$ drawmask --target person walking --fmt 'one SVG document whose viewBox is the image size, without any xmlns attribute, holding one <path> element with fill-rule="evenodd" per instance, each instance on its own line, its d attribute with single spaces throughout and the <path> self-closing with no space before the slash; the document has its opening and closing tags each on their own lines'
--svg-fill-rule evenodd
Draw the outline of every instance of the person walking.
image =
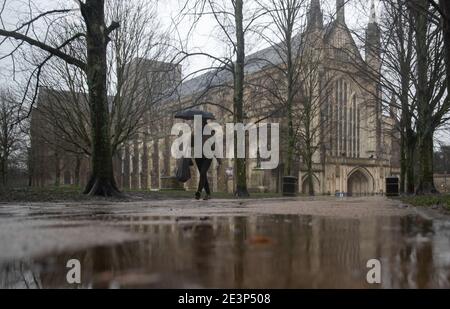
<svg viewBox="0 0 450 309">
<path fill-rule="evenodd" d="M 207 176 L 207 174 L 212 162 L 212 158 L 208 158 L 204 155 L 203 151 L 203 147 L 208 137 L 206 137 L 202 133 L 202 154 L 201 158 L 195 158 L 195 162 L 197 166 L 200 176 L 197 190 L 194 197 L 198 200 L 201 199 L 202 192 L 205 190 L 204 200 L 209 200 L 211 197 L 211 192 Z M 202 116 L 202 132 L 203 133 L 205 127 L 208 123 L 208 120 L 215 120 L 215 117 L 212 113 L 200 110 L 192 109 L 188 109 L 181 111 L 177 112 L 174 117 L 177 119 L 190 120 L 195 120 L 196 116 Z M 194 147 L 194 135 L 192 133 L 191 146 Z M 220 166 L 221 163 L 220 158 L 216 158 Z M 214 135 L 214 132 L 211 133 Z"/>
<path fill-rule="evenodd" d="M 205 192 L 204 200 L 208 200 L 211 199 L 211 192 L 208 180 L 208 175 L 207 175 L 212 163 L 212 159 L 205 157 L 204 153 L 202 148 L 202 158 L 196 158 L 195 161 L 200 175 L 199 177 L 199 181 L 197 190 L 195 194 L 195 199 L 200 200 L 202 195 L 203 189 Z M 202 119 L 202 133 L 207 123 L 207 119 Z M 203 148 L 204 144 L 209 137 L 202 135 L 202 146 Z M 194 147 L 194 135 L 192 135 L 192 147 Z M 219 165 L 221 164 L 221 161 L 216 157 Z M 211 134 L 214 135 L 214 132 Z"/>
</svg>

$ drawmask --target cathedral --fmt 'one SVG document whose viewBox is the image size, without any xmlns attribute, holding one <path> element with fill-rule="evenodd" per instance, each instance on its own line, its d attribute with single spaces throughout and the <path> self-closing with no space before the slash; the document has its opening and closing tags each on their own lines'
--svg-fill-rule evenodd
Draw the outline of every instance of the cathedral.
<svg viewBox="0 0 450 309">
<path fill-rule="evenodd" d="M 351 196 L 385 194 L 386 177 L 399 176 L 398 139 L 394 129 L 396 121 L 383 111 L 380 84 L 377 77 L 381 69 L 380 50 L 381 38 L 373 1 L 366 31 L 364 56 L 362 56 L 346 23 L 345 16 L 345 0 L 336 0 L 335 18 L 325 26 L 320 0 L 311 0 L 308 13 L 307 25 L 302 33 L 296 35 L 304 51 L 309 50 L 319 58 L 317 71 L 320 81 L 316 91 L 321 111 L 313 116 L 312 122 L 321 126 L 313 137 L 317 146 L 312 162 L 314 192 L 318 195 L 347 195 Z M 197 106 L 215 114 L 218 122 L 224 124 L 232 121 L 233 91 L 228 87 L 219 87 L 224 84 L 232 84 L 232 74 L 222 71 L 209 72 L 181 83 L 181 66 L 176 66 L 179 82 L 167 81 L 161 75 L 161 82 L 174 89 L 171 94 L 144 117 L 146 129 L 122 146 L 114 158 L 115 177 L 120 187 L 126 189 L 158 190 L 163 189 L 194 189 L 198 175 L 192 170 L 192 179 L 185 185 L 178 184 L 174 176 L 176 162 L 171 156 L 171 144 L 174 138 L 170 133 L 176 112 L 187 107 Z M 46 146 L 39 137 L 39 128 L 43 126 L 39 111 L 40 106 L 48 104 L 48 96 L 42 88 L 37 105 L 32 114 L 32 147 L 31 151 L 32 177 L 34 185 L 73 184 L 84 185 L 89 173 L 89 159 L 76 157 L 68 153 L 59 153 Z M 260 169 L 257 159 L 246 159 L 248 189 L 254 192 L 280 192 L 285 168 L 286 151 L 281 149 L 279 168 L 272 170 Z M 264 59 L 276 64 L 278 54 L 272 46 L 247 56 L 245 72 L 249 84 L 257 85 L 272 68 L 260 65 L 257 60 Z M 234 192 L 233 160 L 224 160 L 223 164 L 214 163 L 208 175 L 214 192 Z M 248 122 L 257 121 L 262 112 L 268 109 L 269 99 L 254 89 L 245 89 Z M 296 154 L 294 171 L 298 181 L 298 193 L 309 193 L 309 183 L 304 160 Z M 266 122 L 286 123 L 285 115 L 273 115 L 267 117 Z M 280 137 L 283 146 L 284 132 Z M 138 65 L 142 71 L 146 66 Z"/>
</svg>

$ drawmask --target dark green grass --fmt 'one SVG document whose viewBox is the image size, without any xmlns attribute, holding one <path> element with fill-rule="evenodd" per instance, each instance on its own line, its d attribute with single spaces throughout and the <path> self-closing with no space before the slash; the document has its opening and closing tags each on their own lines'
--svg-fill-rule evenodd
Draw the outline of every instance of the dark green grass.
<svg viewBox="0 0 450 309">
<path fill-rule="evenodd" d="M 429 196 L 415 196 L 405 197 L 401 198 L 403 202 L 404 202 L 411 205 L 419 207 L 425 207 L 430 208 L 438 206 L 440 208 L 446 211 L 450 211 L 450 195 L 431 195 Z"/>
<path fill-rule="evenodd" d="M 194 196 L 194 192 L 186 191 L 180 191 L 166 190 L 160 191 L 138 190 L 128 190 L 124 191 L 124 198 L 113 198 L 91 197 L 82 194 L 82 188 L 74 186 L 61 186 L 57 187 L 45 187 L 41 188 L 33 187 L 11 188 L 0 188 L 0 203 L 17 202 L 67 202 L 100 201 L 122 202 L 125 201 L 151 200 L 180 199 L 192 199 Z M 249 198 L 274 198 L 281 197 L 281 194 L 271 193 L 252 193 Z M 220 192 L 212 194 L 213 199 L 234 199 L 233 194 Z"/>
</svg>

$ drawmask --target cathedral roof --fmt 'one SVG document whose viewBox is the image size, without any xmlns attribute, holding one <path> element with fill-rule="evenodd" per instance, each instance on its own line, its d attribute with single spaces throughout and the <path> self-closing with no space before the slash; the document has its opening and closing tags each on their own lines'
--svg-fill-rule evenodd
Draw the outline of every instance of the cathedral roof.
<svg viewBox="0 0 450 309">
<path fill-rule="evenodd" d="M 355 48 L 356 54 L 355 52 L 355 56 L 357 56 L 358 60 L 363 61 L 363 59 L 357 46 L 352 34 L 348 27 L 344 24 L 344 26 L 335 20 L 326 25 L 324 36 L 324 41 L 325 43 L 329 43 L 335 30 L 339 27 L 344 31 L 346 32 L 348 37 L 349 37 L 351 45 Z"/>
<path fill-rule="evenodd" d="M 228 70 L 222 68 L 218 68 L 183 82 L 178 88 L 175 95 L 180 98 L 187 97 L 199 93 L 205 92 L 208 88 L 215 87 L 228 83 L 233 79 L 232 73 Z M 278 45 L 268 47 L 251 54 L 246 57 L 244 70 L 246 75 L 256 73 L 267 67 L 279 65 L 283 63 L 282 55 L 281 57 L 280 52 L 281 48 L 277 48 Z M 297 35 L 293 39 L 300 44 L 301 36 Z M 172 95 L 172 100 L 174 99 Z"/>
<path fill-rule="evenodd" d="M 183 82 L 178 87 L 174 94 L 167 100 L 170 101 L 177 99 L 181 99 L 196 95 L 200 96 L 205 94 L 212 88 L 218 87 L 225 84 L 230 83 L 233 79 L 232 72 L 222 68 L 217 68 Z M 276 45 L 268 47 L 247 56 L 245 63 L 245 75 L 256 73 L 267 67 L 275 65 L 279 65 L 284 62 L 280 53 L 281 48 L 277 48 L 280 43 Z M 336 20 L 331 22 L 324 27 L 324 38 L 325 42 L 328 42 L 336 28 L 341 25 Z M 348 32 L 351 42 L 356 48 L 356 44 L 350 31 L 345 24 L 343 28 Z M 297 34 L 294 39 L 297 44 L 301 44 L 304 35 Z M 362 58 L 358 49 L 357 57 L 362 61 Z"/>
</svg>

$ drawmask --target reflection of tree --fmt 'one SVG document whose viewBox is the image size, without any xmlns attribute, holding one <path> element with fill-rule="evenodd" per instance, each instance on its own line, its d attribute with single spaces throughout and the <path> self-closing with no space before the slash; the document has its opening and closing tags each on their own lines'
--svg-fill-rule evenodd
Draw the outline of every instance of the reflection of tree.
<svg viewBox="0 0 450 309">
<path fill-rule="evenodd" d="M 214 240 L 215 240 L 213 227 L 208 224 L 201 224 L 194 227 L 193 236 L 192 251 L 193 265 L 199 278 L 200 278 L 200 282 L 207 282 L 214 272 L 215 268 L 215 262 L 214 248 L 215 250 Z"/>
<path fill-rule="evenodd" d="M 245 254 L 245 249 L 246 227 L 246 218 L 242 217 L 236 217 L 233 219 L 234 227 L 233 247 L 234 255 L 234 277 L 233 286 L 238 289 L 243 288 L 244 282 L 245 270 L 244 272 Z"/>
<path fill-rule="evenodd" d="M 416 278 L 417 285 L 416 287 L 420 289 L 429 288 L 432 281 L 433 273 L 434 275 L 433 268 L 433 251 L 431 242 L 427 242 L 427 243 L 419 245 L 416 249 L 417 269 Z"/>
<path fill-rule="evenodd" d="M 0 288 L 4 289 L 19 288 L 34 289 L 38 289 L 42 288 L 42 285 L 39 270 L 33 262 L 17 261 L 7 265 L 0 266 Z"/>
<path fill-rule="evenodd" d="M 399 238 L 396 242 L 399 247 L 394 248 L 393 260 L 391 270 L 391 276 L 393 280 L 394 287 L 406 288 L 411 287 L 411 283 L 415 284 L 414 288 L 430 288 L 432 283 L 433 274 L 434 268 L 432 243 L 421 243 L 417 241 L 417 237 L 421 237 L 422 234 L 426 234 L 432 231 L 432 221 L 423 220 L 416 216 L 407 216 L 407 217 L 396 219 L 391 226 L 400 226 L 400 231 L 394 234 Z"/>
</svg>

